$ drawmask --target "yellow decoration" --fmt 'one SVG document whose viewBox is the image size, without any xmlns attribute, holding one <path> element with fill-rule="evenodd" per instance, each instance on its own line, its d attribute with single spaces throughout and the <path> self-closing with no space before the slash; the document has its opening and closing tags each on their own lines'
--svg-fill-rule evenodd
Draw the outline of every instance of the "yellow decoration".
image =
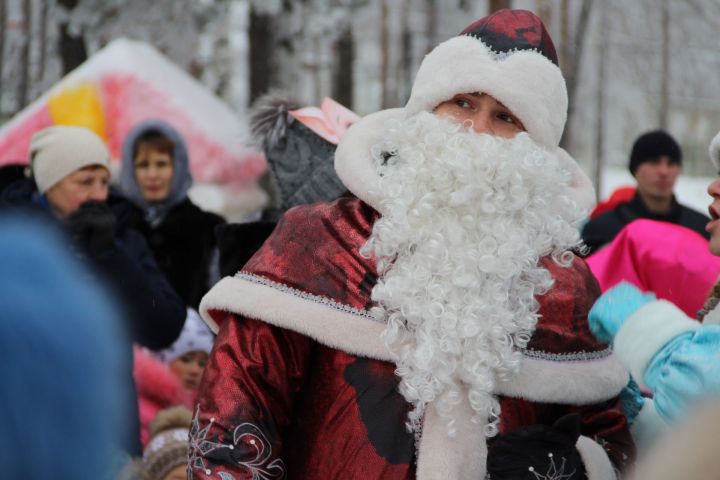
<svg viewBox="0 0 720 480">
<path fill-rule="evenodd" d="M 59 92 L 52 95 L 48 101 L 48 109 L 54 125 L 81 126 L 90 129 L 106 141 L 107 139 L 105 121 L 101 102 L 97 89 L 94 85 L 85 83 L 72 88 L 64 88 Z"/>
</svg>

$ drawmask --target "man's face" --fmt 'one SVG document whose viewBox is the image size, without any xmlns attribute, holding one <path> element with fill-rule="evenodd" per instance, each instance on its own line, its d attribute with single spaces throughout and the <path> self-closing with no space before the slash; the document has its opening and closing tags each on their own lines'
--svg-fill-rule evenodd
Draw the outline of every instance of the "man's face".
<svg viewBox="0 0 720 480">
<path fill-rule="evenodd" d="M 713 255 L 720 256 L 720 177 L 710 184 L 707 191 L 713 200 L 708 209 L 711 219 L 711 221 L 707 224 L 706 229 L 710 234 L 709 249 Z"/>
<path fill-rule="evenodd" d="M 441 103 L 432 111 L 436 115 L 450 119 L 455 122 L 472 127 L 477 133 L 483 133 L 506 138 L 512 138 L 519 133 L 525 131 L 523 124 L 509 109 L 490 95 L 476 93 L 456 94 L 452 99 Z"/>
<path fill-rule="evenodd" d="M 46 198 L 57 218 L 64 219 L 77 210 L 84 203 L 88 201 L 106 201 L 108 196 L 108 186 L 110 175 L 107 169 L 101 166 L 90 166 L 75 171 L 65 177 L 46 192 Z"/>
<path fill-rule="evenodd" d="M 634 176 L 637 182 L 637 188 L 641 196 L 659 200 L 666 200 L 672 197 L 674 185 L 680 172 L 680 168 L 679 164 L 674 162 L 667 156 L 661 156 L 652 160 L 646 161 L 640 164 L 636 170 Z"/>
<path fill-rule="evenodd" d="M 172 184 L 173 172 L 173 163 L 171 155 L 167 153 L 159 151 L 146 145 L 140 144 L 138 150 L 135 160 L 135 174 L 141 191 L 144 198 L 149 202 L 160 202 L 165 200 L 170 193 Z"/>
</svg>

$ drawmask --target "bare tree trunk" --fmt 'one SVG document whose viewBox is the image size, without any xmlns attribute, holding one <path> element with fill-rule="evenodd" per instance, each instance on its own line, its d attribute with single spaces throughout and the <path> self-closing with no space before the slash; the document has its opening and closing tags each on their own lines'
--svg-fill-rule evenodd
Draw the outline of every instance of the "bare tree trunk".
<svg viewBox="0 0 720 480">
<path fill-rule="evenodd" d="M 250 40 L 249 57 L 250 83 L 250 103 L 266 92 L 274 86 L 276 74 L 275 69 L 273 52 L 274 44 L 274 23 L 273 18 L 269 15 L 259 13 L 251 6 L 250 13 L 248 36 Z"/>
<path fill-rule="evenodd" d="M 391 101 L 388 83 L 389 69 L 389 58 L 390 54 L 389 37 L 388 10 L 387 0 L 381 0 L 380 3 L 381 27 L 381 36 L 380 40 L 381 46 L 381 85 L 382 89 L 381 104 L 381 108 L 385 109 L 389 107 Z"/>
<path fill-rule="evenodd" d="M 354 94 L 353 88 L 354 72 L 355 48 L 354 40 L 352 34 L 352 27 L 348 25 L 335 43 L 335 59 L 333 63 L 334 72 L 332 85 L 333 93 L 333 98 L 348 108 L 352 109 Z"/>
<path fill-rule="evenodd" d="M 39 14 L 40 18 L 39 23 L 39 43 L 38 50 L 39 48 L 38 66 L 34 83 L 42 88 L 44 82 L 46 62 L 47 36 L 47 7 L 46 3 L 41 1 L 39 4 Z"/>
<path fill-rule="evenodd" d="M 87 58 L 87 52 L 84 39 L 82 35 L 73 35 L 69 32 L 68 23 L 62 23 L 60 26 L 60 36 L 59 47 L 63 68 L 63 75 L 68 73 L 84 62 Z M 58 4 L 63 6 L 71 11 L 77 4 L 79 0 L 58 0 Z"/>
<path fill-rule="evenodd" d="M 661 85 L 659 115 L 659 126 L 665 130 L 668 125 L 669 93 L 670 69 L 670 56 L 669 52 L 670 48 L 669 10 L 670 6 L 667 0 L 662 0 L 661 21 L 662 42 L 661 47 Z"/>
<path fill-rule="evenodd" d="M 22 64 L 20 68 L 20 75 L 18 95 L 18 111 L 26 106 L 28 102 L 28 95 L 30 79 L 29 71 L 30 69 L 30 44 L 32 36 L 31 27 L 31 7 L 30 0 L 23 0 L 22 6 L 23 16 L 23 25 L 24 37 L 21 47 L 20 56 Z"/>
<path fill-rule="evenodd" d="M 437 42 L 437 21 L 436 17 L 437 7 L 437 0 L 426 0 L 426 17 L 427 21 L 426 26 L 426 34 L 427 42 L 426 53 L 429 53 L 435 46 Z"/>
<path fill-rule="evenodd" d="M 536 0 L 536 6 L 538 15 L 545 25 L 549 28 L 552 21 L 552 7 L 549 0 Z"/>
<path fill-rule="evenodd" d="M 405 103 L 409 97 L 412 86 L 412 68 L 413 64 L 412 47 L 413 42 L 412 33 L 409 26 L 409 19 L 410 15 L 409 8 L 409 0 L 402 0 L 401 7 L 401 17 L 402 21 L 401 30 L 401 58 L 397 84 L 398 86 L 398 94 L 401 105 Z"/>
<path fill-rule="evenodd" d="M 605 5 L 600 2 L 600 18 L 599 52 L 596 99 L 596 113 L 597 125 L 595 151 L 595 164 L 593 181 L 597 199 L 601 197 L 602 177 L 602 173 L 604 169 L 605 151 L 604 147 L 605 141 L 605 130 L 604 126 L 605 112 L 605 106 L 604 97 L 607 55 L 606 34 L 606 26 L 607 18 Z"/>
<path fill-rule="evenodd" d="M 561 0 L 560 7 L 560 38 L 561 46 L 559 54 L 560 54 L 560 64 L 563 65 L 569 61 L 570 57 L 570 47 L 571 41 L 570 37 L 569 18 L 570 18 L 569 11 L 569 0 Z"/>
<path fill-rule="evenodd" d="M 488 13 L 492 13 L 497 11 L 503 9 L 511 8 L 510 0 L 489 0 L 488 5 Z"/>
<path fill-rule="evenodd" d="M 567 115 L 568 120 L 560 145 L 564 147 L 570 144 L 572 138 L 571 119 L 575 109 L 575 94 L 577 87 L 581 61 L 587 35 L 586 31 L 591 11 L 593 0 L 583 0 L 573 38 L 571 54 L 569 56 L 570 61 L 564 65 L 561 65 L 566 82 L 569 103 Z"/>
</svg>

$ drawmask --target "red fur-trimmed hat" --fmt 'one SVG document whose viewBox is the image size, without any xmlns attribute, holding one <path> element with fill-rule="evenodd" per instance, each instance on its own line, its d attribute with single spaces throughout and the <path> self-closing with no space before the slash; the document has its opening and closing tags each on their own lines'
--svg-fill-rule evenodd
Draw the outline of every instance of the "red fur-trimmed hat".
<svg viewBox="0 0 720 480">
<path fill-rule="evenodd" d="M 382 140 L 388 122 L 411 117 L 421 112 L 431 112 L 441 103 L 461 93 L 486 93 L 502 103 L 516 115 L 532 139 L 556 155 L 571 174 L 571 193 L 580 210 L 589 211 L 595 203 L 594 189 L 589 179 L 576 162 L 559 144 L 567 117 L 568 97 L 564 78 L 559 67 L 555 48 L 548 32 L 540 19 L 528 10 L 502 10 L 473 23 L 456 36 L 440 44 L 427 55 L 420 66 L 408 103 L 404 108 L 388 109 L 368 115 L 350 127 L 338 146 L 335 156 L 335 169 L 343 184 L 354 194 L 377 209 L 382 194 L 377 188 L 378 173 L 370 151 Z"/>
<path fill-rule="evenodd" d="M 432 111 L 437 105 L 461 93 L 486 93 L 505 105 L 519 118 L 532 138 L 548 147 L 557 147 L 566 123 L 568 99 L 565 81 L 559 67 L 556 51 L 550 35 L 539 17 L 527 10 L 501 10 L 475 22 L 462 31 L 460 35 L 441 43 L 426 56 L 418 72 L 406 110 L 408 116 L 423 111 Z"/>
</svg>

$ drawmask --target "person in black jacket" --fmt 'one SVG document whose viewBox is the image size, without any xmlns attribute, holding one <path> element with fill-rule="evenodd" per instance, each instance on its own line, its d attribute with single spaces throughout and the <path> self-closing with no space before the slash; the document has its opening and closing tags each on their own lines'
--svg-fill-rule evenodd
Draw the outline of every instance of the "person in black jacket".
<svg viewBox="0 0 720 480">
<path fill-rule="evenodd" d="M 89 130 L 81 127 L 55 126 L 39 131 L 32 137 L 29 154 L 33 178 L 23 178 L 8 186 L 3 192 L 0 205 L 5 211 L 13 211 L 44 219 L 64 234 L 70 251 L 87 265 L 93 274 L 89 281 L 102 283 L 114 298 L 132 341 L 154 350 L 169 347 L 179 335 L 185 319 L 186 311 L 183 303 L 158 268 L 142 235 L 126 226 L 122 213 L 125 202 L 118 198 L 109 203 L 109 184 L 110 176 L 109 153 L 101 139 Z M 128 450 L 132 455 L 140 452 L 139 431 L 136 419 Z M 131 375 L 131 344 L 127 342 L 127 374 Z M 133 405 L 134 415 L 137 419 L 137 405 Z M 135 392 L 129 392 L 129 398 L 135 399 Z"/>
<path fill-rule="evenodd" d="M 214 228 L 225 223 L 223 218 L 213 213 L 203 211 L 188 198 L 187 193 L 192 183 L 187 148 L 183 139 L 177 131 L 163 121 L 149 120 L 136 126 L 124 140 L 122 152 L 122 168 L 119 182 L 121 190 L 133 204 L 130 215 L 130 225 L 145 236 L 159 266 L 187 306 L 197 309 L 202 297 L 218 277 L 215 272 L 216 258 L 216 247 Z"/>
<path fill-rule="evenodd" d="M 677 224 L 692 229 L 709 240 L 709 235 L 704 229 L 710 218 L 679 203 L 673 193 L 674 185 L 681 171 L 682 153 L 680 146 L 668 133 L 662 130 L 655 130 L 641 135 L 634 143 L 630 157 L 629 168 L 637 183 L 637 190 L 631 201 L 620 204 L 616 208 L 589 221 L 584 227 L 582 233 L 583 240 L 592 252 L 612 241 L 624 226 L 637 219 L 649 219 Z"/>
</svg>

